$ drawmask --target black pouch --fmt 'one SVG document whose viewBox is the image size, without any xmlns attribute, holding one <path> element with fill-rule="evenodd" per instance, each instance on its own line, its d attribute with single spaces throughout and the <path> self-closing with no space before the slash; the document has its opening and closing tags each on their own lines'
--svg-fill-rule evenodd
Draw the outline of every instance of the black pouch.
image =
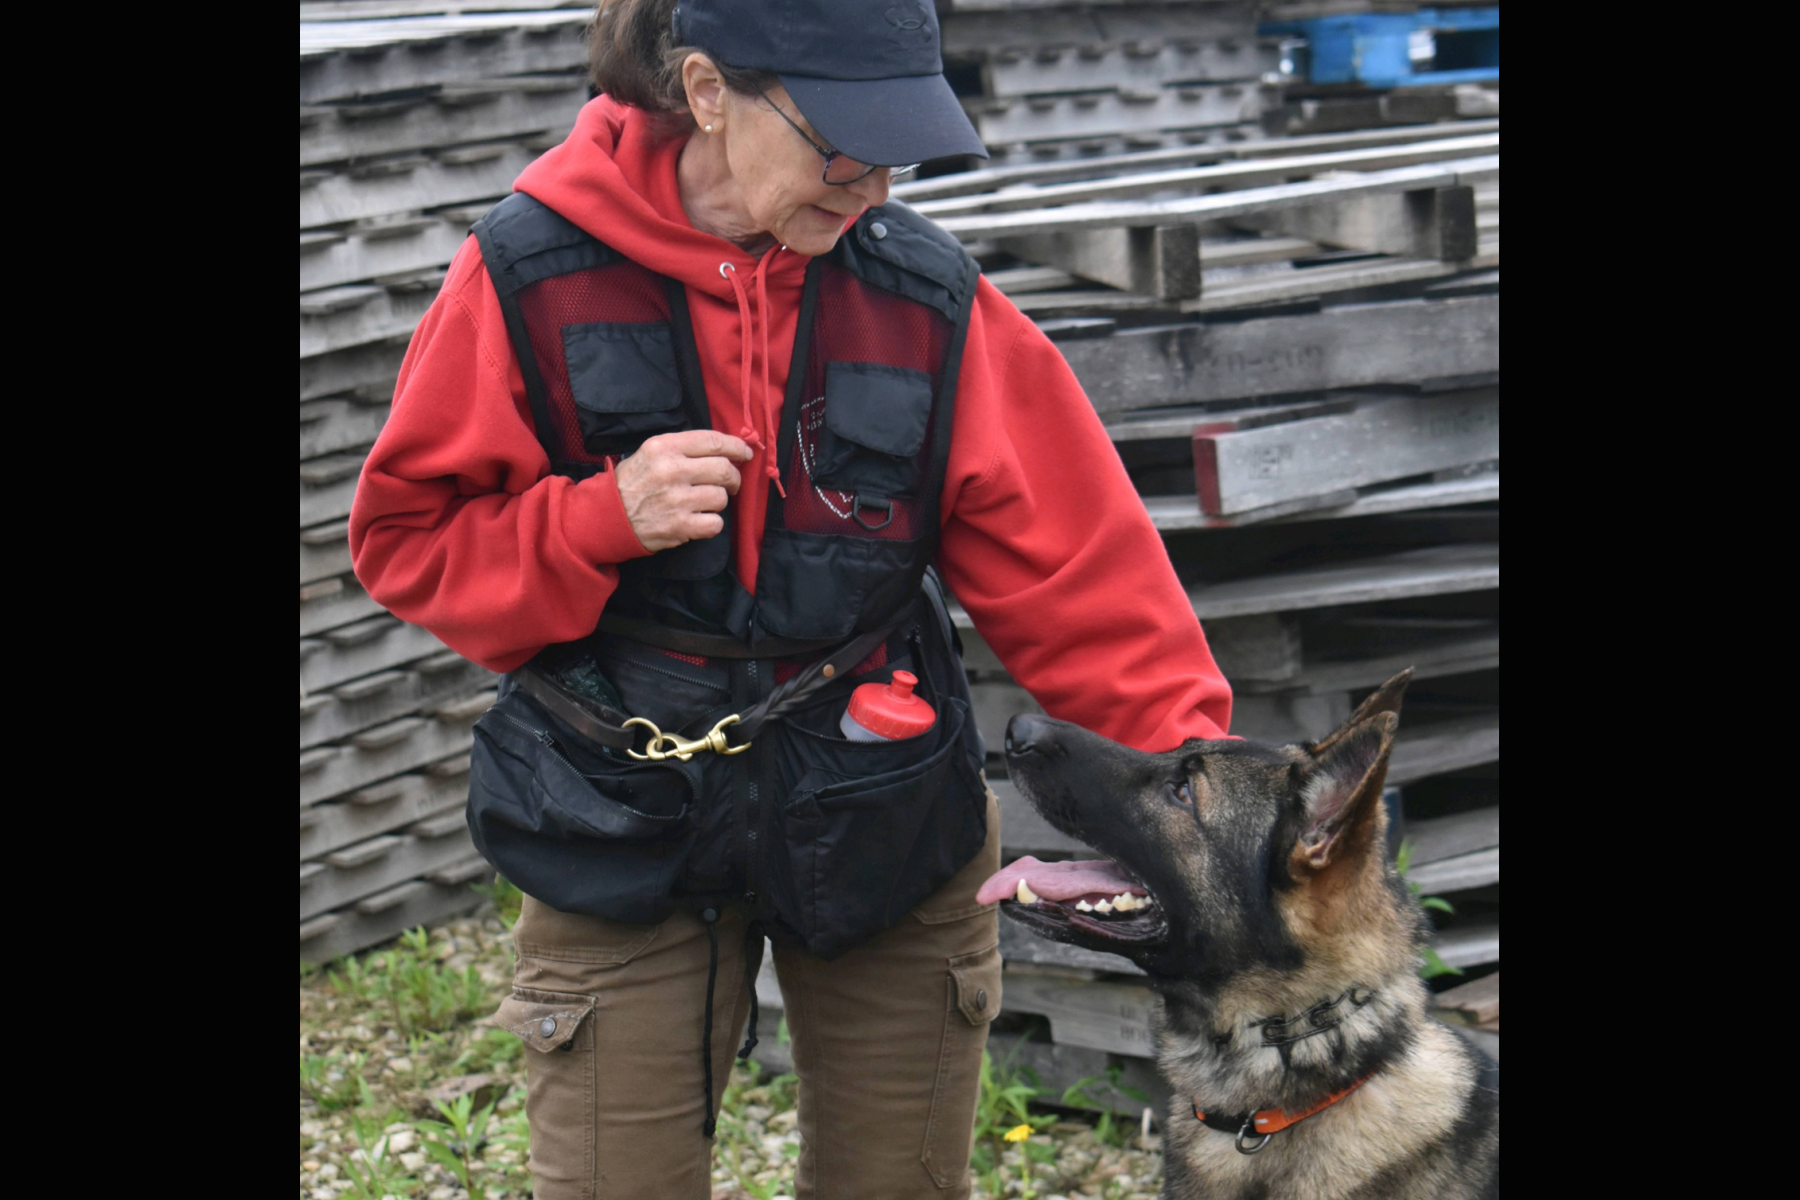
<svg viewBox="0 0 1800 1200">
<path fill-rule="evenodd" d="M 922 470 L 918 459 L 927 435 L 933 400 L 931 378 L 924 372 L 883 364 L 832 361 L 827 364 L 824 427 L 819 432 L 817 461 L 813 465 L 813 479 L 819 486 L 853 494 L 871 501 L 914 498 L 918 493 Z"/>
<path fill-rule="evenodd" d="M 590 454 L 625 454 L 650 436 L 685 429 L 688 424 L 678 377 L 672 331 L 668 324 L 598 322 L 563 326 L 562 330 L 566 367 L 585 447 Z"/>
<path fill-rule="evenodd" d="M 831 959 L 897 922 L 957 873 L 980 849 L 986 838 L 985 789 L 979 775 L 982 750 L 965 697 L 949 694 L 934 684 L 944 675 L 931 667 L 932 649 L 915 642 L 920 651 L 883 669 L 847 680 L 823 702 L 784 719 L 772 750 L 784 803 L 779 813 L 784 869 L 769 872 L 771 899 L 781 923 L 815 956 Z M 894 669 L 910 665 L 921 678 L 920 692 L 939 712 L 933 728 L 913 738 L 882 742 L 852 742 L 836 727 L 853 686 L 889 679 Z"/>
<path fill-rule="evenodd" d="M 475 846 L 495 868 L 524 891 L 557 910 L 655 924 L 674 912 L 671 894 L 693 845 L 696 778 L 684 764 L 637 763 L 598 749 L 538 705 L 505 678 L 497 701 L 476 723 L 471 765 L 468 819 Z"/>
</svg>

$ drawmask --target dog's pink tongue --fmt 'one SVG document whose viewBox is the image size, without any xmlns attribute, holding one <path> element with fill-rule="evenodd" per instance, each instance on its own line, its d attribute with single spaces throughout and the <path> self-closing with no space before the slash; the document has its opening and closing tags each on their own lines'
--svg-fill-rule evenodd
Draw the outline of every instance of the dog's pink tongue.
<svg viewBox="0 0 1800 1200">
<path fill-rule="evenodd" d="M 1024 880 L 1031 892 L 1043 898 L 1060 901 L 1078 899 L 1089 894 L 1116 895 L 1124 891 L 1139 896 L 1148 894 L 1145 888 L 1125 874 L 1111 860 L 1096 860 L 1044 863 L 1031 856 L 1025 856 L 1003 868 L 984 883 L 977 894 L 977 903 L 987 904 L 1015 897 L 1019 880 Z"/>
</svg>

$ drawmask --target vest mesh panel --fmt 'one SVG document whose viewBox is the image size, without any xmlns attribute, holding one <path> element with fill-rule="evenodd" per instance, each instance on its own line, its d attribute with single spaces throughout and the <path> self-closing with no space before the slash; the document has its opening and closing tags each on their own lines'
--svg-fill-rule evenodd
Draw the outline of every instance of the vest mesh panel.
<svg viewBox="0 0 1800 1200">
<path fill-rule="evenodd" d="M 829 361 L 879 363 L 925 372 L 931 376 L 934 397 L 940 394 L 940 369 L 953 326 L 933 310 L 867 284 L 833 263 L 824 263 L 822 269 L 799 426 L 799 452 L 792 455 L 784 482 L 787 498 L 784 508 L 784 526 L 802 532 L 907 540 L 921 536 L 925 510 L 924 497 L 894 501 L 893 520 L 874 532 L 851 518 L 851 494 L 815 486 L 808 465 L 818 461 L 819 431 L 824 427 L 825 369 Z M 930 438 L 915 462 L 922 478 L 929 477 Z"/>
<path fill-rule="evenodd" d="M 641 266 L 627 262 L 551 277 L 524 288 L 517 296 L 557 423 L 566 462 L 601 463 L 604 459 L 585 450 L 567 369 L 561 332 L 564 326 L 597 322 L 622 323 L 668 323 L 671 314 L 661 278 Z"/>
</svg>

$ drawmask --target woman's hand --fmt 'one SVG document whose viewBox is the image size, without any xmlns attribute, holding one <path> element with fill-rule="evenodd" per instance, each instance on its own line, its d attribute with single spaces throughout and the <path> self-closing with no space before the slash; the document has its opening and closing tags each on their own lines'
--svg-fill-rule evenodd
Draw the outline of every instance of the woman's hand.
<svg viewBox="0 0 1800 1200">
<path fill-rule="evenodd" d="M 691 540 L 716 536 L 724 527 L 721 513 L 739 489 L 741 477 L 734 463 L 748 463 L 754 453 L 740 438 L 712 430 L 690 430 L 651 437 L 616 467 L 617 484 L 630 524 L 639 541 L 652 552 L 674 547 Z"/>
</svg>

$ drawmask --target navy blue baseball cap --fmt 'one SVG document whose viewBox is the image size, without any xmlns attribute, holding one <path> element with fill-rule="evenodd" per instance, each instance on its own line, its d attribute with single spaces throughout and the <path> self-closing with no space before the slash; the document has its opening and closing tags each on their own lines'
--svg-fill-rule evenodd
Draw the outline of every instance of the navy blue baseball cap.
<svg viewBox="0 0 1800 1200">
<path fill-rule="evenodd" d="M 812 127 L 834 148 L 850 158 L 871 166 L 898 166 L 954 155 L 987 156 L 986 150 L 942 72 L 939 24 L 932 0 L 679 0 L 672 19 L 677 44 L 703 47 L 728 66 L 773 72 Z"/>
</svg>

